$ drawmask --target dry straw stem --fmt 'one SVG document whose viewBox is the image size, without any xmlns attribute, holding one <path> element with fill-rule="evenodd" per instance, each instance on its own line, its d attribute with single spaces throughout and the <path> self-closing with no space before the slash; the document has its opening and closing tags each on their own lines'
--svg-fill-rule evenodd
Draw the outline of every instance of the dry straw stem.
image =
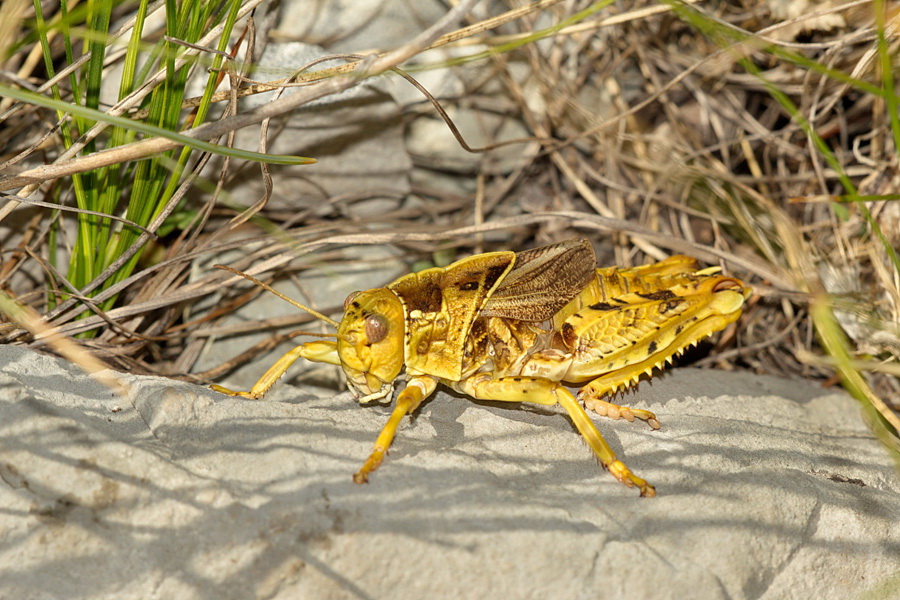
<svg viewBox="0 0 900 600">
<path fill-rule="evenodd" d="M 896 377 L 900 377 L 900 365 L 893 362 L 853 359 L 848 361 L 849 366 L 858 371 L 887 373 Z M 838 365 L 838 361 L 832 357 L 823 356 L 800 349 L 798 352 L 798 360 L 812 364 L 822 364 L 834 369 Z M 900 421 L 897 421 L 894 425 L 900 428 Z"/>
<path fill-rule="evenodd" d="M 120 376 L 101 360 L 65 336 L 60 334 L 44 323 L 40 315 L 30 307 L 23 305 L 9 297 L 5 292 L 0 291 L 0 311 L 6 315 L 20 326 L 28 330 L 36 337 L 41 336 L 59 354 L 77 365 L 99 382 L 115 393 L 125 396 L 129 393 L 129 386 L 122 380 Z"/>
</svg>

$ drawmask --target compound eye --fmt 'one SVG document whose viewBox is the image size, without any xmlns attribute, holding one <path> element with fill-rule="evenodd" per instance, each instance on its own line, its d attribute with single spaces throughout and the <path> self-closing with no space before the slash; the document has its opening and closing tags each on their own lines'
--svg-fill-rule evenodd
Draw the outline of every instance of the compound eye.
<svg viewBox="0 0 900 600">
<path fill-rule="evenodd" d="M 379 342 L 386 338 L 388 333 L 388 326 L 387 319 L 382 315 L 374 314 L 367 317 L 365 323 L 365 332 L 370 344 L 374 344 Z"/>
<path fill-rule="evenodd" d="M 361 292 L 356 291 L 350 293 L 345 299 L 343 304 L 343 308 L 345 312 L 353 301 Z"/>
</svg>

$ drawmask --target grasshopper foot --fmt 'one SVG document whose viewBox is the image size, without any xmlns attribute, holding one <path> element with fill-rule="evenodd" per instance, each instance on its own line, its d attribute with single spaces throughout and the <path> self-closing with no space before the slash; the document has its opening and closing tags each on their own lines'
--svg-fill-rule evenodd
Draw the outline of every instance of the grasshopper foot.
<svg viewBox="0 0 900 600">
<path fill-rule="evenodd" d="M 629 487 L 637 487 L 640 491 L 640 496 L 645 497 L 656 497 L 656 492 L 655 487 L 643 479 L 634 475 L 626 465 L 619 460 L 614 460 L 608 467 L 609 472 L 617 479 Z"/>
<path fill-rule="evenodd" d="M 582 400 L 586 408 L 595 412 L 600 415 L 616 420 L 622 418 L 632 423 L 636 418 L 647 422 L 650 427 L 655 430 L 660 428 L 660 424 L 654 413 L 649 411 L 622 406 L 594 398 L 586 394 L 579 393 L 579 399 Z"/>
<path fill-rule="evenodd" d="M 252 392 L 242 391 L 234 391 L 219 385 L 209 385 L 212 390 L 232 397 L 237 396 L 249 399 L 256 400 L 262 397 Z"/>
<path fill-rule="evenodd" d="M 376 447 L 362 467 L 353 475 L 353 481 L 357 484 L 363 484 L 368 482 L 368 476 L 380 466 L 383 461 L 386 451 L 384 448 L 378 447 Z"/>
</svg>

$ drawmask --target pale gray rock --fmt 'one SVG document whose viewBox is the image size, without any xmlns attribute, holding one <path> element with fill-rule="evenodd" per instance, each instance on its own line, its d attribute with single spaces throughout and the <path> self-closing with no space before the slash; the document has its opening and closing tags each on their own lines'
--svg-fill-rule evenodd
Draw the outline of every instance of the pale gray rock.
<svg viewBox="0 0 900 600">
<path fill-rule="evenodd" d="M 65 362 L 15 347 L 0 347 L 0 598 L 37 599 L 224 598 L 481 598 L 501 592 L 507 598 L 817 598 L 896 597 L 900 564 L 900 483 L 891 457 L 862 422 L 857 405 L 845 394 L 804 383 L 743 374 L 676 369 L 643 384 L 622 402 L 655 411 L 663 426 L 657 432 L 642 424 L 596 418 L 601 431 L 634 471 L 657 485 L 658 498 L 643 499 L 601 470 L 562 411 L 514 404 L 476 403 L 441 392 L 401 427 L 392 452 L 368 485 L 354 485 L 350 476 L 364 461 L 389 409 L 383 406 L 359 408 L 346 392 L 318 397 L 285 384 L 276 386 L 266 402 L 227 398 L 199 386 L 159 378 L 124 376 L 133 391 L 119 398 Z"/>
<path fill-rule="evenodd" d="M 398 2 L 391 0 L 334 0 L 312 6 L 306 2 L 294 0 L 283 3 L 279 30 L 282 36 L 313 41 L 325 47 L 331 52 L 363 52 L 377 50 L 384 51 L 389 50 L 421 33 L 423 29 L 446 14 L 447 5 L 435 0 L 418 0 L 414 2 Z"/>
<path fill-rule="evenodd" d="M 390 91 L 391 85 L 379 77 L 344 91 L 301 107 L 291 113 L 271 121 L 267 136 L 267 153 L 312 157 L 318 162 L 311 165 L 269 165 L 269 170 L 276 182 L 267 206 L 271 209 L 307 211 L 323 215 L 352 208 L 354 216 L 362 219 L 397 209 L 403 197 L 410 193 L 409 172 L 412 164 L 405 146 L 401 111 Z M 258 61 L 259 77 L 265 81 L 292 77 L 297 70 L 326 55 L 323 49 L 313 45 L 294 42 L 268 44 Z M 259 169 L 247 167 L 236 180 L 245 185 L 233 185 L 233 200 L 250 206 L 265 194 Z M 247 128 L 238 131 L 236 146 L 243 148 L 258 149 L 259 128 Z M 242 100 L 242 110 L 248 110 L 275 99 L 275 92 L 265 92 Z M 346 64 L 345 60 L 331 60 L 315 65 L 314 70 Z M 297 93 L 298 87 L 288 87 L 283 95 Z"/>
</svg>

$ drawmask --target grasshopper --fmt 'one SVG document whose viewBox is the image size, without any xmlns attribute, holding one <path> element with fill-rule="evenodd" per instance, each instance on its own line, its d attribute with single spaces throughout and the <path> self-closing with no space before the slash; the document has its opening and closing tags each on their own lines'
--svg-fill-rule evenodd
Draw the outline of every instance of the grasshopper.
<svg viewBox="0 0 900 600">
<path fill-rule="evenodd" d="M 562 406 L 605 469 L 626 486 L 639 488 L 641 496 L 655 496 L 655 488 L 619 460 L 584 409 L 615 419 L 642 420 L 655 430 L 661 426 L 653 412 L 620 406 L 603 399 L 638 382 L 639 377 L 665 365 L 673 356 L 738 319 L 751 290 L 741 280 L 718 274 L 719 268 L 699 269 L 696 259 L 678 255 L 654 264 L 625 269 L 614 267 L 597 269 L 593 248 L 587 240 L 576 239 L 523 252 L 503 251 L 474 255 L 442 268 L 432 268 L 404 276 L 384 287 L 350 294 L 344 302 L 344 316 L 339 323 L 298 303 L 294 304 L 337 328 L 336 341 L 311 341 L 295 347 L 275 363 L 248 392 L 237 392 L 215 385 L 211 388 L 226 394 L 259 400 L 298 358 L 341 366 L 353 396 L 363 403 L 392 397 L 395 383 L 405 368 L 405 381 L 394 408 L 371 453 L 352 480 L 362 484 L 380 466 L 404 416 L 413 413 L 441 384 L 476 399 Z M 582 384 L 576 396 L 562 382 Z"/>
</svg>

